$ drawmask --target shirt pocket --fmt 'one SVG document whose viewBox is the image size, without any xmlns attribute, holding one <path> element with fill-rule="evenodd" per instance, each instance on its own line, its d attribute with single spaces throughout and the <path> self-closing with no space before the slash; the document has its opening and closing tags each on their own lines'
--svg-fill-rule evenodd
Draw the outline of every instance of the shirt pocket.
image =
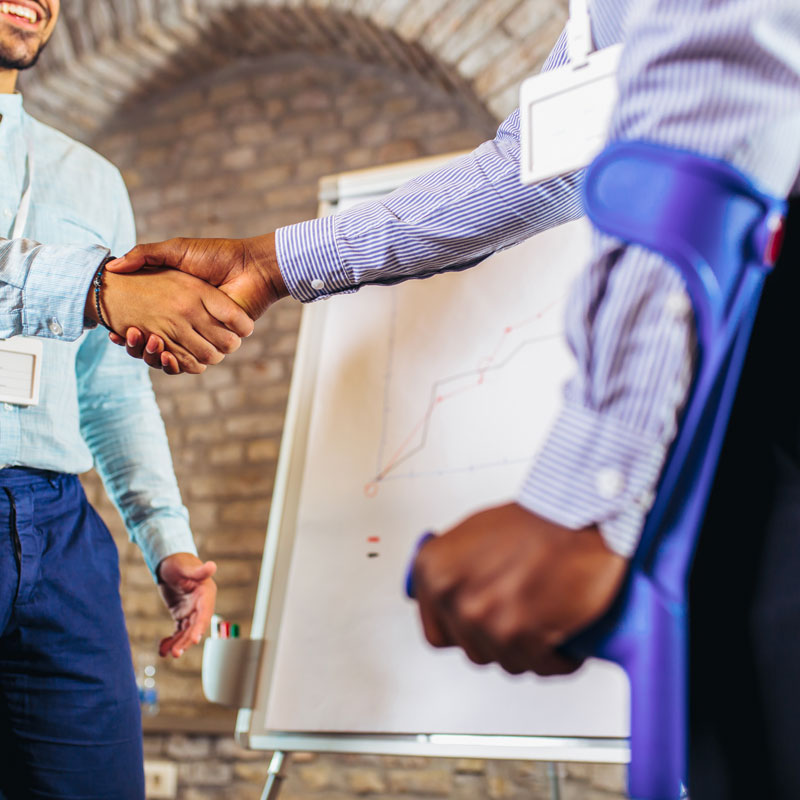
<svg viewBox="0 0 800 800">
<path fill-rule="evenodd" d="M 66 205 L 51 203 L 37 202 L 32 205 L 29 221 L 25 233 L 27 237 L 44 244 L 53 244 L 85 246 L 98 244 L 111 249 L 111 224 L 103 224 L 101 220 L 93 219 Z"/>
</svg>

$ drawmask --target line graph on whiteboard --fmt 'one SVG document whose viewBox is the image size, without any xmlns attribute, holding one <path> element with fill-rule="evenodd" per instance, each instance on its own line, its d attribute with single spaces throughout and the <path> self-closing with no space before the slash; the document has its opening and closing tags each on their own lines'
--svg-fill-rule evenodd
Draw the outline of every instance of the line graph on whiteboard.
<svg viewBox="0 0 800 800">
<path fill-rule="evenodd" d="M 414 415 L 398 424 L 393 418 L 400 410 L 394 396 L 396 387 L 395 362 L 399 295 L 393 294 L 388 327 L 387 365 L 384 378 L 381 430 L 374 473 L 363 486 L 366 498 L 376 497 L 385 482 L 473 472 L 529 462 L 532 456 L 523 436 L 515 449 L 509 446 L 508 438 L 493 440 L 487 424 L 495 415 L 502 414 L 510 401 L 525 404 L 518 387 L 530 383 L 529 375 L 539 368 L 543 349 L 559 352 L 564 347 L 562 326 L 563 296 L 545 303 L 530 315 L 487 332 L 487 347 L 476 354 L 465 354 L 461 367 L 435 378 L 429 384 L 419 387 L 419 409 Z M 474 420 L 474 424 L 465 424 L 465 412 Z M 432 463 L 428 455 L 432 450 L 439 463 Z M 455 448 L 454 459 L 445 457 Z M 451 447 L 454 441 L 467 446 Z M 470 439 L 477 446 L 469 448 Z M 528 374 L 521 381 L 521 373 Z"/>
</svg>

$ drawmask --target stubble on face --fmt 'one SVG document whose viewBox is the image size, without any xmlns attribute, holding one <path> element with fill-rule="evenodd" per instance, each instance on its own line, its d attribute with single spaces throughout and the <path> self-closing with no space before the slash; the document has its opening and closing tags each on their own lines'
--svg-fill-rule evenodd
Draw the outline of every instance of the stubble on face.
<svg viewBox="0 0 800 800">
<path fill-rule="evenodd" d="M 34 8 L 39 17 L 36 29 L 30 29 L 20 24 L 16 24 L 6 16 L 0 14 L 0 69 L 9 70 L 23 70 L 34 66 L 50 38 L 55 22 L 55 13 L 58 7 L 52 8 L 52 2 L 43 1 L 24 4 L 30 8 Z M 14 3 L 0 2 L 0 8 Z"/>
</svg>

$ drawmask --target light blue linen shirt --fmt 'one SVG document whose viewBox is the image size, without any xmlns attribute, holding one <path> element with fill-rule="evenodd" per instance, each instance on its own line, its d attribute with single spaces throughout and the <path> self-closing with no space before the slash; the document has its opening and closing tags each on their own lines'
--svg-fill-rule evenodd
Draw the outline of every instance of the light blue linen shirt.
<svg viewBox="0 0 800 800">
<path fill-rule="evenodd" d="M 174 473 L 166 435 L 149 379 L 148 368 L 109 342 L 104 328 L 85 331 L 84 305 L 95 270 L 108 253 L 123 254 L 135 244 L 135 229 L 128 195 L 119 171 L 95 152 L 27 115 L 20 94 L 0 94 L 0 237 L 10 237 L 25 183 L 28 149 L 34 166 L 30 211 L 23 240 L 0 239 L 0 338 L 22 335 L 44 337 L 40 404 L 32 407 L 0 404 L 0 467 L 25 466 L 79 475 L 95 465 L 133 540 L 139 545 L 152 572 L 164 557 L 179 552 L 196 552 Z"/>
</svg>

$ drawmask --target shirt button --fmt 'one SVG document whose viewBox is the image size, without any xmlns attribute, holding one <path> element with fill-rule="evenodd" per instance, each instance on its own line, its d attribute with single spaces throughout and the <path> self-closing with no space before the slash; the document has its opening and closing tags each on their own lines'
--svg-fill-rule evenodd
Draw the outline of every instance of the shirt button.
<svg viewBox="0 0 800 800">
<path fill-rule="evenodd" d="M 635 499 L 635 503 L 638 507 L 646 512 L 650 510 L 654 504 L 656 499 L 656 493 L 653 491 L 645 491 L 642 495 Z"/>
<path fill-rule="evenodd" d="M 320 290 L 324 288 L 325 284 L 323 280 L 317 278 L 311 281 L 311 287 L 315 290 Z"/>
<path fill-rule="evenodd" d="M 14 405 L 10 403 L 4 402 L 3 405 L 4 410 L 9 411 L 13 411 L 15 407 Z"/>
<path fill-rule="evenodd" d="M 59 321 L 55 318 L 51 318 L 48 322 L 48 327 L 51 333 L 56 336 L 61 336 L 63 333 L 63 328 Z"/>
<path fill-rule="evenodd" d="M 624 477 L 620 472 L 612 468 L 603 468 L 597 474 L 595 480 L 595 486 L 598 493 L 603 499 L 611 500 L 617 497 L 624 490 Z"/>
<path fill-rule="evenodd" d="M 7 208 L 3 210 L 3 216 L 7 218 L 11 218 L 13 215 L 11 210 Z"/>
</svg>

